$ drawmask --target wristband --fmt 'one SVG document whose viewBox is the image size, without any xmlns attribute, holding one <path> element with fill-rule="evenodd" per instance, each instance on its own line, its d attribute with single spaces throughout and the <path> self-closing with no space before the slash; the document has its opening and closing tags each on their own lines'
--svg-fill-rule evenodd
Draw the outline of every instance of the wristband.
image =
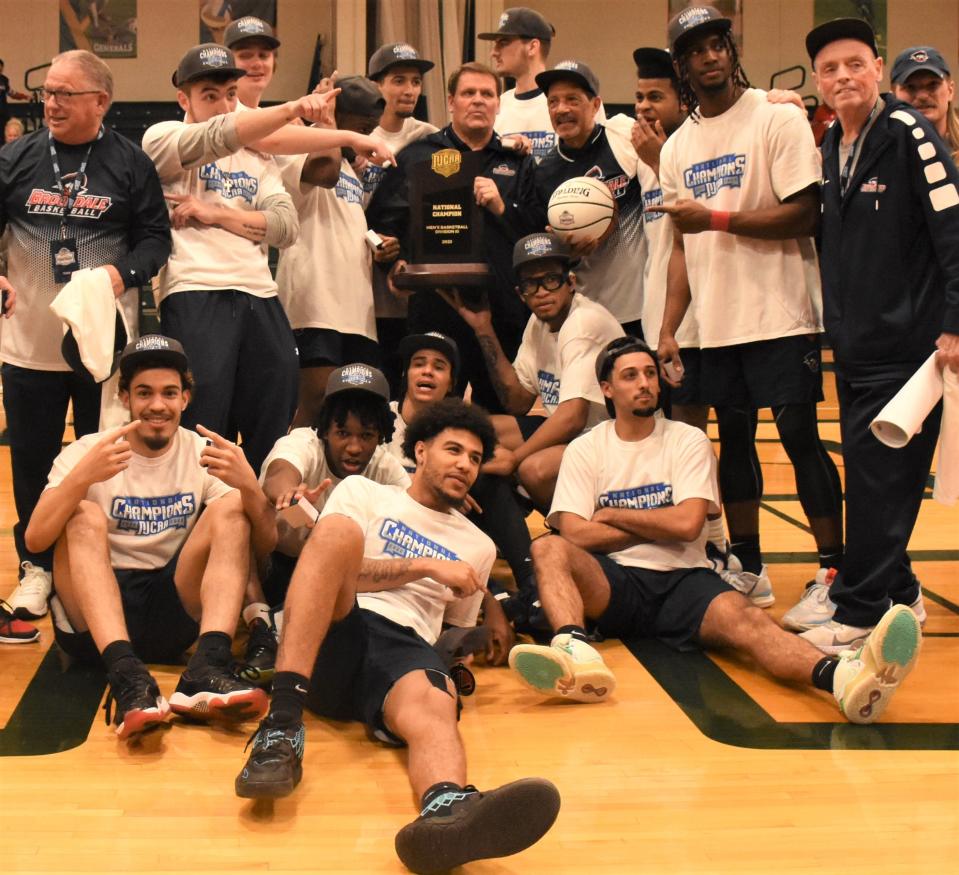
<svg viewBox="0 0 959 875">
<path fill-rule="evenodd" d="M 712 210 L 710 216 L 710 230 L 728 232 L 729 228 L 731 214 L 727 211 Z"/>
</svg>

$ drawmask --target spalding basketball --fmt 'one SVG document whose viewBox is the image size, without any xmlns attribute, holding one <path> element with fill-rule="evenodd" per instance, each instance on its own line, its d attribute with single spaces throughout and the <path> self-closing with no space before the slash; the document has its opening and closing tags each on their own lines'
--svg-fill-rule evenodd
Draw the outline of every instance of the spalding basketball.
<svg viewBox="0 0 959 875">
<path fill-rule="evenodd" d="M 564 238 L 573 235 L 582 240 L 592 240 L 602 238 L 609 230 L 615 216 L 615 204 L 609 189 L 603 181 L 590 177 L 577 177 L 568 180 L 556 188 L 549 201 L 547 214 L 549 224 L 555 233 Z"/>
</svg>

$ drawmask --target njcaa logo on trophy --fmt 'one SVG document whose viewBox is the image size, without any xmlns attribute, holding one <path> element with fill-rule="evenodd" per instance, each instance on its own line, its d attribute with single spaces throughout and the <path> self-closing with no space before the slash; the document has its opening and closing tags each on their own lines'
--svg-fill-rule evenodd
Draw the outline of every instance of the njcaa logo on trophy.
<svg viewBox="0 0 959 875">
<path fill-rule="evenodd" d="M 461 167 L 462 159 L 462 155 L 457 149 L 444 149 L 433 154 L 431 158 L 431 168 L 433 172 L 447 178 L 459 172 Z"/>
</svg>

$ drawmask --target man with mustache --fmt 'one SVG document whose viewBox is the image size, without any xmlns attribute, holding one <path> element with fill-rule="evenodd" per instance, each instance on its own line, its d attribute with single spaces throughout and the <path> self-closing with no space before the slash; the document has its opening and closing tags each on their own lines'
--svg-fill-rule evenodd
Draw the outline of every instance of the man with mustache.
<svg viewBox="0 0 959 875">
<path fill-rule="evenodd" d="M 917 46 L 903 50 L 893 63 L 890 76 L 895 96 L 919 111 L 932 124 L 952 155 L 954 161 L 959 161 L 959 113 L 951 104 L 955 97 L 955 84 L 949 68 L 940 52 L 932 46 Z"/>
</svg>

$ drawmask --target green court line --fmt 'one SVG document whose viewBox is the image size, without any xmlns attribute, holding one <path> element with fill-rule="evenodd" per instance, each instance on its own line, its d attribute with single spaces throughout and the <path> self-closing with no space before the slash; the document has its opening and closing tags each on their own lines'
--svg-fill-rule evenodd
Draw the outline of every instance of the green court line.
<svg viewBox="0 0 959 875">
<path fill-rule="evenodd" d="M 649 639 L 631 639 L 623 642 L 628 649 L 706 737 L 718 742 L 738 747 L 760 749 L 959 750 L 959 724 L 949 723 L 898 724 L 879 723 L 868 726 L 857 726 L 843 721 L 838 713 L 836 723 L 778 723 L 717 665 L 702 652 L 678 652 L 657 641 Z"/>
</svg>

